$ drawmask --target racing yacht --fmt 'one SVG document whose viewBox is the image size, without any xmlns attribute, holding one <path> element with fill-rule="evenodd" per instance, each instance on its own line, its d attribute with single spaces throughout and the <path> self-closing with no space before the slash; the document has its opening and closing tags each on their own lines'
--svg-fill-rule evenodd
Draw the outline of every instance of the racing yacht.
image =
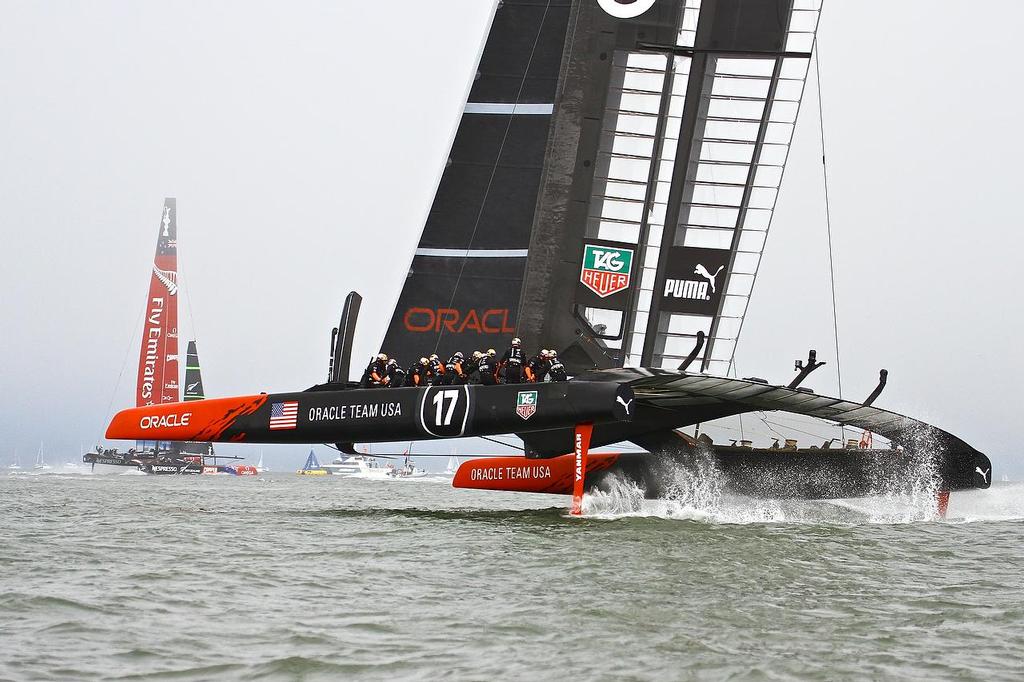
<svg viewBox="0 0 1024 682">
<path fill-rule="evenodd" d="M 951 490 L 989 487 L 992 471 L 988 457 L 957 436 L 923 421 L 876 406 L 890 373 L 880 369 L 876 388 L 867 396 L 817 394 L 805 380 L 825 362 L 800 345 L 792 375 L 773 379 L 736 375 L 735 353 L 770 229 L 815 43 L 820 0 L 507 0 L 492 2 L 492 17 L 448 154 L 438 160 L 440 179 L 380 348 L 401 359 L 507 346 L 514 335 L 537 349 L 554 349 L 571 379 L 563 382 L 363 389 L 350 379 L 350 358 L 360 297 L 351 293 L 332 339 L 328 380 L 304 390 L 211 399 L 186 406 L 156 403 L 124 410 L 113 417 L 107 438 L 264 443 L 329 443 L 354 456 L 353 442 L 391 442 L 516 434 L 526 457 L 478 457 L 460 464 L 453 486 L 572 495 L 572 513 L 581 513 L 584 492 L 627 480 L 652 498 L 671 494 L 673 470 L 701 478 L 706 462 L 729 490 L 767 497 L 844 498 L 886 493 L 926 478 L 941 515 Z M 738 414 L 789 413 L 872 434 L 880 443 L 774 447 L 714 443 L 698 426 Z M 589 448 L 630 442 L 644 451 L 589 454 Z"/>
</svg>

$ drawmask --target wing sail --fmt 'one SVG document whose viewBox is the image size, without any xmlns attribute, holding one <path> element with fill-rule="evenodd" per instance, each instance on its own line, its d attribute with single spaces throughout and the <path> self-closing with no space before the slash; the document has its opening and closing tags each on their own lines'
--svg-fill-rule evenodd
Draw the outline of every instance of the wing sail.
<svg viewBox="0 0 1024 682">
<path fill-rule="evenodd" d="M 564 42 L 569 20 L 571 0 L 503 0 L 497 6 L 479 65 L 446 165 L 382 348 L 406 362 L 433 351 L 441 354 L 500 346 L 512 337 L 516 329 L 519 297 L 529 245 Z"/>
<path fill-rule="evenodd" d="M 178 305 L 176 221 L 176 198 L 166 198 L 164 202 L 146 306 L 136 390 L 136 406 L 156 405 L 179 401 L 178 370 L 178 338 L 177 321 Z"/>
<path fill-rule="evenodd" d="M 763 251 L 801 99 L 820 8 L 819 0 L 683 0 L 659 2 L 635 19 L 615 20 L 593 3 L 580 3 L 573 43 L 567 47 L 551 145 L 563 152 L 549 155 L 532 238 L 519 325 L 523 337 L 539 337 L 566 351 L 562 360 L 578 371 L 592 367 L 643 366 L 674 368 L 689 354 L 699 331 L 709 340 L 698 358 L 702 371 L 727 373 Z M 580 288 L 606 280 L 609 273 L 620 275 L 602 304 Z M 597 265 L 594 248 L 616 247 L 621 257 Z M 549 291 L 574 291 L 575 297 L 551 297 Z"/>
</svg>

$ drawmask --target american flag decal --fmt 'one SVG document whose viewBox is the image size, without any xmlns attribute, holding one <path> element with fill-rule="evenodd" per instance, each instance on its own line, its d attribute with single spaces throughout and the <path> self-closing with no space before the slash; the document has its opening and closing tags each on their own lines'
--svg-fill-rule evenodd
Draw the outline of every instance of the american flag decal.
<svg viewBox="0 0 1024 682">
<path fill-rule="evenodd" d="M 269 425 L 269 430 L 283 430 L 294 429 L 297 427 L 298 407 L 298 401 L 288 401 L 290 402 L 272 403 Z"/>
</svg>

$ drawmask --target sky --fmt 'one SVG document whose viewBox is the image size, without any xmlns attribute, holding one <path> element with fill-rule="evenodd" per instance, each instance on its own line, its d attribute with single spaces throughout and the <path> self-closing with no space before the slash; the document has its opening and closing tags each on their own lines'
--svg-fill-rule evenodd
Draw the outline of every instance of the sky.
<svg viewBox="0 0 1024 682">
<path fill-rule="evenodd" d="M 33 457 L 42 440 L 50 461 L 70 460 L 99 440 L 113 411 L 131 405 L 141 317 L 163 197 L 178 198 L 179 257 L 185 293 L 181 337 L 197 337 L 208 396 L 298 390 L 325 379 L 330 332 L 348 290 L 364 294 L 354 358 L 378 350 L 447 153 L 493 4 L 487 0 L 363 2 L 0 2 L 0 236 L 0 463 Z M 825 1 L 818 33 L 843 395 L 860 399 L 872 391 L 881 366 L 890 370 L 889 385 L 876 405 L 920 417 L 961 436 L 994 459 L 995 475 L 1024 473 L 1015 425 L 1021 401 L 1015 388 L 1024 377 L 1018 340 L 1024 332 L 1017 290 L 1022 237 L 1018 215 L 1022 63 L 1015 48 L 1024 7 L 1011 3 Z M 792 362 L 814 347 L 829 364 L 806 382 L 820 393 L 837 393 L 817 92 L 813 65 L 778 204 L 736 359 L 739 374 L 784 382 L 792 377 Z M 308 448 L 266 446 L 267 460 L 284 468 L 301 465 Z"/>
</svg>

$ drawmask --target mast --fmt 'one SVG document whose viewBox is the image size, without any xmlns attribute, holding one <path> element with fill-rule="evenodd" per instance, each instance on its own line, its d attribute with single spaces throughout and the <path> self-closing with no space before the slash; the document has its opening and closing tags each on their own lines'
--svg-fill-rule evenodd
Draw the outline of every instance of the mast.
<svg viewBox="0 0 1024 682">
<path fill-rule="evenodd" d="M 158 231 L 158 237 L 146 304 L 137 380 L 136 406 L 155 405 L 179 401 L 178 368 L 178 327 L 176 229 L 176 198 L 165 198 Z"/>
</svg>

